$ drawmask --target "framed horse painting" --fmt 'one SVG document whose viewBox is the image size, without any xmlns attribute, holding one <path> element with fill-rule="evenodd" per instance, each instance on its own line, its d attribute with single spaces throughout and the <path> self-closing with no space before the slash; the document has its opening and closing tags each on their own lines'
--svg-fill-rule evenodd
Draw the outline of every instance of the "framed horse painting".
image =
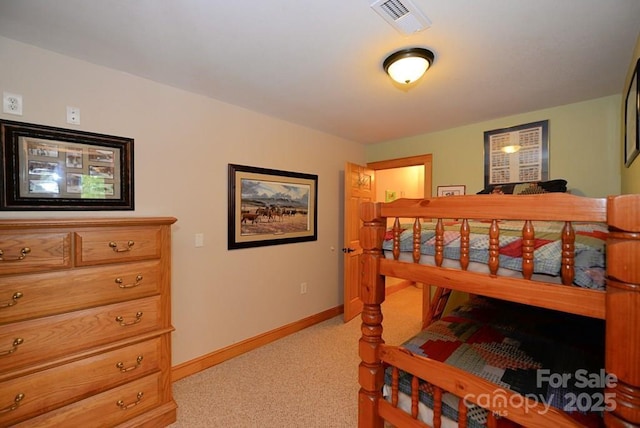
<svg viewBox="0 0 640 428">
<path fill-rule="evenodd" d="M 228 227 L 228 249 L 235 249 L 271 245 L 275 245 L 317 240 L 317 195 L 318 175 L 254 167 L 242 165 L 229 164 Z"/>
</svg>

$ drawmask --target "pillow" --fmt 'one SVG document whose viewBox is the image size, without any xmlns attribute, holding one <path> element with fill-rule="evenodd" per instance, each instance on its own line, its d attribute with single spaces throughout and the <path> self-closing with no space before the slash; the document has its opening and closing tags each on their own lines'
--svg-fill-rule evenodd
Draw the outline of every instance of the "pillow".
<svg viewBox="0 0 640 428">
<path fill-rule="evenodd" d="M 524 194 L 532 194 L 552 192 L 566 192 L 567 188 L 566 185 L 568 181 L 561 179 L 538 182 L 512 183 L 508 184 L 490 185 L 476 194 L 517 194 L 515 195 Z"/>
</svg>

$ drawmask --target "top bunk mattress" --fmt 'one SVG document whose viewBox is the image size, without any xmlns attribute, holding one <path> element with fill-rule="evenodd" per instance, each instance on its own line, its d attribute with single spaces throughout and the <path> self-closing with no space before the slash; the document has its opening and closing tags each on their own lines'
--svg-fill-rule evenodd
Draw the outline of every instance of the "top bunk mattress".
<svg viewBox="0 0 640 428">
<path fill-rule="evenodd" d="M 608 232 L 607 225 L 602 223 L 586 223 L 576 222 L 571 224 L 575 234 L 575 244 L 574 263 L 575 275 L 573 284 L 580 287 L 601 290 L 605 289 L 605 245 Z M 534 250 L 534 280 L 561 284 L 560 276 L 562 263 L 562 243 L 561 239 L 564 222 L 554 222 L 534 221 L 533 226 L 535 231 Z M 522 231 L 524 223 L 520 221 L 499 221 L 499 276 L 521 276 L 522 268 Z M 492 222 L 469 221 L 469 256 L 470 264 L 468 270 L 478 272 L 489 273 L 488 263 L 489 259 L 489 232 Z M 461 232 L 462 221 L 444 221 L 444 267 L 459 268 Z M 436 233 L 436 222 L 423 222 L 420 228 L 420 263 L 434 265 Z M 399 261 L 414 262 L 412 256 L 414 241 L 412 224 L 400 225 L 399 246 L 400 254 Z M 387 230 L 382 247 L 386 258 L 392 258 L 394 230 Z"/>
</svg>

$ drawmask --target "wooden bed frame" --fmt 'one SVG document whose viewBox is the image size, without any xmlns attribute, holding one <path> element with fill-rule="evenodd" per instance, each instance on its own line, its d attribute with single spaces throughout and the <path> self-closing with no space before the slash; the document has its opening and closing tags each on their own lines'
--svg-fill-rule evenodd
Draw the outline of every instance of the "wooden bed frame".
<svg viewBox="0 0 640 428">
<path fill-rule="evenodd" d="M 430 383 L 434 388 L 434 415 L 441 413 L 437 398 L 444 390 L 461 397 L 495 393 L 497 386 L 458 369 L 427 358 L 415 356 L 400 347 L 385 344 L 383 338 L 383 317 L 381 305 L 385 298 L 384 276 L 392 276 L 425 284 L 424 290 L 430 285 L 603 319 L 606 323 L 605 370 L 617 376 L 617 386 L 605 390 L 615 397 L 615 410 L 605 412 L 604 422 L 607 427 L 625 427 L 640 426 L 640 195 L 623 195 L 597 199 L 557 193 L 538 195 L 475 195 L 446 197 L 421 200 L 403 199 L 388 203 L 362 203 L 360 214 L 363 224 L 360 235 L 363 252 L 361 258 L 362 268 L 361 297 L 364 303 L 362 315 L 362 334 L 359 344 L 359 428 L 383 428 L 385 420 L 397 427 L 423 427 L 428 426 L 417 420 L 417 393 L 413 399 L 413 415 L 400 410 L 382 397 L 385 364 L 394 366 Z M 512 278 L 419 264 L 419 240 L 414 240 L 414 263 L 385 258 L 382 252 L 382 244 L 386 232 L 387 218 L 419 219 L 414 230 L 419 233 L 421 219 L 459 219 L 553 221 L 567 222 L 563 236 L 562 273 L 564 283 L 570 283 L 573 276 L 573 242 L 571 222 L 600 222 L 608 224 L 609 232 L 606 243 L 606 292 L 573 286 L 547 284 L 530 280 L 533 246 L 527 247 L 526 239 L 533 239 L 533 231 L 523 230 L 523 278 Z M 499 408 L 489 407 L 488 426 L 495 426 L 495 414 L 508 414 L 507 419 L 527 427 L 551 427 L 580 426 L 562 411 L 553 409 L 545 414 L 538 413 L 532 400 L 528 411 L 509 401 Z M 489 265 L 494 273 L 498 267 L 497 242 L 489 251 Z M 442 248 L 436 244 L 436 264 L 442 264 Z M 466 265 L 464 244 L 461 244 L 461 265 Z M 508 398 L 516 393 L 501 390 Z M 434 426 L 440 425 L 434 416 Z"/>
</svg>

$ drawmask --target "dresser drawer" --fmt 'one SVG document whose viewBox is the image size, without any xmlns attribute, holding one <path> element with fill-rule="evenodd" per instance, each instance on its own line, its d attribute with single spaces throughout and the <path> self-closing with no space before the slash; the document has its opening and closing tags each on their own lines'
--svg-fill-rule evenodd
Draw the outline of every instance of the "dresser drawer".
<svg viewBox="0 0 640 428">
<path fill-rule="evenodd" d="M 0 330 L 0 377 L 9 370 L 25 367 L 29 365 L 55 359 L 97 346 L 104 345 L 114 341 L 128 338 L 143 333 L 161 329 L 163 327 L 160 295 L 127 302 L 115 304 L 5 325 Z"/>
<path fill-rule="evenodd" d="M 0 276 L 0 325 L 6 323 L 55 314 L 159 294 L 161 290 L 161 273 L 160 260 L 79 269 L 69 271 L 40 274 L 9 276 Z"/>
<path fill-rule="evenodd" d="M 67 268 L 71 267 L 71 234 L 66 232 L 59 233 L 4 233 L 0 234 L 0 259 L 0 275 L 42 271 Z"/>
<path fill-rule="evenodd" d="M 24 422 L 14 426 L 23 428 L 50 427 L 90 427 L 95 428 L 115 426 L 141 414 L 159 405 L 160 401 L 161 379 L 158 373 L 143 378 L 50 412 Z"/>
<path fill-rule="evenodd" d="M 158 225 L 148 227 L 126 228 L 110 228 L 95 230 L 79 231 L 75 233 L 75 257 L 77 266 L 82 266 L 99 264 L 160 258 L 161 251 L 161 229 Z"/>
<path fill-rule="evenodd" d="M 0 383 L 0 426 L 6 426 L 60 407 L 73 401 L 87 397 L 97 391 L 103 391 L 149 374 L 159 370 L 159 361 L 161 353 L 161 338 L 157 338 L 54 368 Z"/>
</svg>

